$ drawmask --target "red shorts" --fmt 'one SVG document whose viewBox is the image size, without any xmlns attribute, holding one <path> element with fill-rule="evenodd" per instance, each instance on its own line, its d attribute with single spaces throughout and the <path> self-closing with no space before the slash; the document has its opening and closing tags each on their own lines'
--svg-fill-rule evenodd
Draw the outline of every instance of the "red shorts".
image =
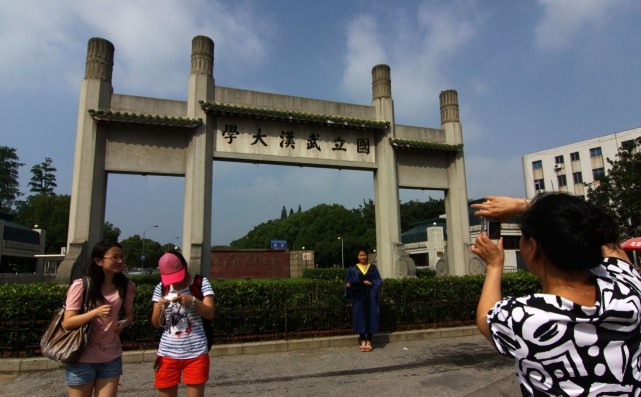
<svg viewBox="0 0 641 397">
<path fill-rule="evenodd" d="M 158 389 L 170 388 L 179 384 L 181 380 L 181 372 L 182 374 L 184 383 L 188 385 L 197 385 L 206 383 L 209 378 L 209 373 L 210 359 L 208 354 L 204 354 L 198 357 L 190 359 L 175 359 L 168 357 L 157 356 L 155 366 L 156 370 L 154 386 Z"/>
</svg>

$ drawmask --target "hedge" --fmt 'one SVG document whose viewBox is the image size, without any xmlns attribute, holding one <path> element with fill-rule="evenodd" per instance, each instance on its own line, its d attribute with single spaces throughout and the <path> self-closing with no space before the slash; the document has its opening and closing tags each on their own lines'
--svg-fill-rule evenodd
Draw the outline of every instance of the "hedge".
<svg viewBox="0 0 641 397">
<path fill-rule="evenodd" d="M 343 269 L 309 269 L 301 279 L 236 280 L 212 281 L 216 304 L 216 317 L 213 323 L 218 343 L 351 333 L 351 302 L 344 298 Z M 469 325 L 474 323 L 476 305 L 482 288 L 483 276 L 431 277 L 425 278 L 399 279 L 384 279 L 381 295 L 381 331 L 388 332 L 404 329 L 416 329 L 443 326 Z M 66 287 L 45 283 L 33 284 L 0 284 L 0 350 L 4 356 L 38 354 L 38 342 L 52 315 L 65 301 Z M 156 346 L 162 331 L 152 327 L 150 321 L 152 308 L 151 297 L 160 276 L 156 274 L 130 277 L 137 285 L 134 301 L 135 322 L 122 335 L 124 349 L 148 348 Z M 528 272 L 506 273 L 502 282 L 504 295 L 519 296 L 540 291 L 540 282 Z"/>
</svg>

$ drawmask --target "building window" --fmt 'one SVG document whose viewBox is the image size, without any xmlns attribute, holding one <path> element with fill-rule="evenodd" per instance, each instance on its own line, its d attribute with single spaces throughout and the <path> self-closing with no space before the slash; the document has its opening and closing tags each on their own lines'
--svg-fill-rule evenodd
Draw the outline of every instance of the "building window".
<svg viewBox="0 0 641 397">
<path fill-rule="evenodd" d="M 602 155 L 602 152 L 601 147 L 597 147 L 595 148 L 591 148 L 590 151 L 590 156 L 593 157 L 597 157 Z"/>
<path fill-rule="evenodd" d="M 534 184 L 535 188 L 536 191 L 543 190 L 545 190 L 544 180 L 542 179 L 536 179 L 538 180 L 534 180 Z"/>
<path fill-rule="evenodd" d="M 532 168 L 536 170 L 537 169 L 542 169 L 542 162 L 543 161 L 540 160 L 532 162 Z"/>
<path fill-rule="evenodd" d="M 564 164 L 564 156 L 562 155 L 558 156 L 555 156 L 555 164 Z"/>
<path fill-rule="evenodd" d="M 570 154 L 571 159 L 572 161 L 576 161 L 580 160 L 579 152 L 574 152 Z"/>
<path fill-rule="evenodd" d="M 583 183 L 582 176 L 581 172 L 574 172 L 573 175 L 573 179 L 575 184 L 579 184 Z"/>
<path fill-rule="evenodd" d="M 592 170 L 593 172 L 593 177 L 596 181 L 597 178 L 605 175 L 605 172 L 603 167 L 599 168 L 597 168 Z"/>
<path fill-rule="evenodd" d="M 564 175 L 559 175 L 557 176 L 558 184 L 559 187 L 565 186 L 567 185 L 567 181 L 565 173 Z"/>
</svg>

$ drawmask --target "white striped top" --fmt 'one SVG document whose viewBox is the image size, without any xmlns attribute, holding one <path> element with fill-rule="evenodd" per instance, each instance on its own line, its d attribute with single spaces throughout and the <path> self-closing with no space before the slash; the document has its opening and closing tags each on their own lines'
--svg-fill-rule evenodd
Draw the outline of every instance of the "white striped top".
<svg viewBox="0 0 641 397">
<path fill-rule="evenodd" d="M 208 353 L 207 341 L 204 331 L 201 317 L 193 307 L 185 307 L 176 302 L 169 304 L 164 313 L 164 323 L 161 318 L 161 324 L 165 326 L 159 345 L 157 354 L 175 359 L 185 359 L 194 358 L 204 354 Z M 211 285 L 207 278 L 203 277 L 202 284 L 202 290 L 203 296 L 214 295 Z M 163 294 L 161 282 L 155 287 L 152 299 L 153 302 L 158 302 Z M 171 284 L 169 292 L 189 295 L 193 295 L 189 287 L 179 290 L 175 290 Z"/>
</svg>

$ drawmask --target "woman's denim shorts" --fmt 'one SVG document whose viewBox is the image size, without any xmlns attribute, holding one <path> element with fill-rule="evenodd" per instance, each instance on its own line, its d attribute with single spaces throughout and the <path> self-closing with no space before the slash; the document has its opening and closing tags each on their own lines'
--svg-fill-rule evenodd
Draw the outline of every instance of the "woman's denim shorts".
<svg viewBox="0 0 641 397">
<path fill-rule="evenodd" d="M 111 361 L 104 363 L 80 363 L 68 364 L 65 369 L 65 381 L 68 386 L 76 386 L 89 383 L 93 383 L 96 379 L 106 379 L 119 377 L 122 373 L 122 358 L 119 357 Z"/>
</svg>

